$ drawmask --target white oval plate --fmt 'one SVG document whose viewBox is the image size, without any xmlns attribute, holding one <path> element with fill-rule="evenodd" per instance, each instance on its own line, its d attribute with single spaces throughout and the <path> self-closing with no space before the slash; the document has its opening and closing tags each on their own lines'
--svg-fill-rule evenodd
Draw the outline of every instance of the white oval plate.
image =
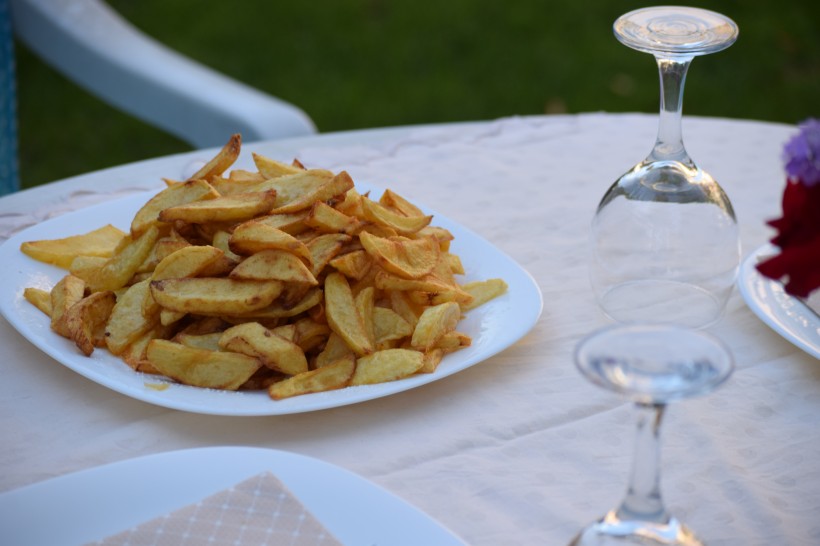
<svg viewBox="0 0 820 546">
<path fill-rule="evenodd" d="M 362 477 L 323 461 L 283 451 L 258 448 L 230 447 L 214 447 L 176 451 L 146 456 L 110 464 L 62 476 L 0 494 L 0 543 L 19 546 L 52 545 L 78 545 L 100 540 L 194 503 L 262 472 L 272 472 L 317 520 L 343 544 L 410 546 L 429 544 L 445 546 L 465 546 L 461 540 L 421 511 Z"/>
<path fill-rule="evenodd" d="M 425 213 L 434 215 L 433 224 L 448 229 L 455 237 L 451 250 L 460 256 L 467 274 L 464 281 L 501 277 L 509 284 L 509 292 L 468 313 L 458 328 L 473 338 L 472 346 L 446 356 L 434 373 L 416 375 L 405 379 L 376 385 L 360 386 L 273 401 L 265 392 L 229 392 L 180 385 L 160 377 L 136 373 L 118 358 L 103 350 L 95 350 L 91 357 L 86 357 L 68 340 L 51 332 L 48 318 L 23 298 L 25 287 L 50 288 L 65 274 L 64 270 L 33 260 L 18 249 L 23 241 L 58 238 L 86 232 L 110 223 L 126 231 L 135 213 L 155 192 L 149 192 L 94 206 L 61 216 L 31 227 L 15 235 L 0 246 L 0 261 L 3 265 L 3 281 L 0 285 L 0 311 L 13 327 L 38 348 L 67 367 L 100 384 L 133 398 L 168 408 L 204 414 L 246 416 L 286 414 L 319 410 L 361 402 L 408 390 L 443 378 L 468 368 L 504 350 L 522 337 L 535 325 L 542 311 L 542 295 L 533 278 L 511 258 L 474 233 L 441 215 L 425 208 Z M 378 196 L 382 190 L 357 181 L 357 189 L 362 193 L 370 190 Z"/>
<path fill-rule="evenodd" d="M 781 283 L 762 276 L 755 267 L 762 257 L 776 253 L 778 249 L 768 244 L 759 248 L 748 256 L 742 264 L 738 281 L 738 287 L 748 307 L 767 325 L 787 340 L 810 355 L 820 359 L 820 317 L 800 300 L 786 293 Z"/>
</svg>

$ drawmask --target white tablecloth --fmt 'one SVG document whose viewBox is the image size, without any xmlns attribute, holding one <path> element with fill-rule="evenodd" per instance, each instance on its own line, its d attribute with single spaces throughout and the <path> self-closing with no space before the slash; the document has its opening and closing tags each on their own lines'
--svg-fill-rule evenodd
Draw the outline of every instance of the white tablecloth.
<svg viewBox="0 0 820 546">
<path fill-rule="evenodd" d="M 97 465 L 167 450 L 220 445 L 272 447 L 312 456 L 358 473 L 420 508 L 472 545 L 564 544 L 580 528 L 616 504 L 622 496 L 632 456 L 633 412 L 628 403 L 587 383 L 574 368 L 570 354 L 580 337 L 605 323 L 588 288 L 585 247 L 590 219 L 601 196 L 616 178 L 649 152 L 656 133 L 656 115 L 589 115 L 513 118 L 489 122 L 360 132 L 245 145 L 240 165 L 250 165 L 250 150 L 285 160 L 297 157 L 308 166 L 349 171 L 353 177 L 393 189 L 469 227 L 518 261 L 537 281 L 544 295 L 544 313 L 534 329 L 512 348 L 466 371 L 420 388 L 377 400 L 319 412 L 271 417 L 215 417 L 169 410 L 131 399 L 88 381 L 37 350 L 0 318 L 0 492 Z M 706 397 L 676 404 L 668 412 L 663 431 L 663 487 L 668 508 L 713 545 L 820 545 L 820 363 L 765 326 L 734 293 L 724 319 L 709 330 L 729 344 L 737 362 L 737 372 L 724 388 Z M 745 256 L 773 234 L 764 222 L 778 215 L 784 179 L 779 153 L 795 127 L 767 123 L 690 117 L 684 119 L 684 134 L 691 156 L 720 182 L 735 204 Z M 143 189 L 163 187 L 159 177 L 181 177 L 209 154 L 200 152 L 158 159 L 82 176 L 0 199 L 0 237 L 54 215 Z"/>
</svg>

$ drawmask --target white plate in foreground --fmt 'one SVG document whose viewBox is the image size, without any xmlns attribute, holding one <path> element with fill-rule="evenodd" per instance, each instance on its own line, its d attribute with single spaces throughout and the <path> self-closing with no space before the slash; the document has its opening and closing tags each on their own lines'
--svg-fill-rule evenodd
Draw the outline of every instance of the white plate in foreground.
<svg viewBox="0 0 820 546">
<path fill-rule="evenodd" d="M 738 282 L 739 290 L 750 309 L 767 325 L 787 340 L 810 355 L 820 359 L 820 317 L 800 300 L 786 293 L 781 283 L 762 276 L 755 267 L 762 257 L 776 253 L 777 249 L 770 245 L 764 245 L 749 255 L 742 264 Z"/>
<path fill-rule="evenodd" d="M 232 447 L 215 447 L 168 452 L 118 462 L 63 476 L 0 494 L 0 543 L 18 546 L 37 545 L 77 545 L 99 540 L 194 503 L 260 473 L 268 471 L 275 475 L 322 525 L 344 544 L 398 546 L 414 546 L 424 544 L 447 546 L 463 546 L 463 542 L 427 515 L 374 484 L 346 470 L 306 456 L 271 449 Z"/>
<path fill-rule="evenodd" d="M 507 293 L 469 312 L 458 328 L 472 337 L 473 345 L 445 357 L 435 373 L 418 375 L 401 380 L 377 385 L 361 386 L 274 401 L 264 392 L 227 392 L 179 385 L 165 379 L 134 372 L 118 358 L 101 349 L 95 350 L 91 357 L 86 357 L 68 340 L 51 331 L 47 317 L 24 299 L 23 292 L 26 287 L 50 288 L 65 274 L 64 270 L 33 260 L 18 249 L 23 241 L 58 238 L 90 231 L 109 223 L 127 231 L 135 212 L 152 196 L 153 192 L 98 205 L 49 220 L 20 232 L 0 246 L 0 261 L 3 265 L 3 282 L 0 286 L 0 311 L 13 327 L 42 351 L 74 371 L 100 384 L 133 398 L 168 408 L 204 414 L 249 416 L 285 414 L 318 410 L 352 404 L 393 394 L 439 380 L 485 360 L 505 349 L 525 335 L 536 324 L 542 309 L 541 292 L 532 277 L 508 256 L 474 233 L 441 215 L 429 210 L 424 212 L 434 215 L 433 224 L 446 228 L 456 237 L 450 250 L 460 256 L 467 274 L 462 281 L 501 277 L 510 285 Z M 381 189 L 357 182 L 357 189 L 362 193 L 372 189 L 374 195 L 381 195 Z"/>
</svg>

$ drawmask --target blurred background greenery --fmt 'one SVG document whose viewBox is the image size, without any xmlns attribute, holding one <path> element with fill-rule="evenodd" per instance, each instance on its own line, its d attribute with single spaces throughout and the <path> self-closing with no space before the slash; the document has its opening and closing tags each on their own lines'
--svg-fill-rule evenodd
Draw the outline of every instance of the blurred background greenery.
<svg viewBox="0 0 820 546">
<path fill-rule="evenodd" d="M 618 44 L 610 28 L 618 15 L 647 4 L 607 1 L 548 2 L 543 0 L 315 0 L 308 2 L 185 0 L 109 0 L 109 4 L 144 32 L 185 55 L 241 81 L 300 106 L 312 117 L 321 132 L 409 124 L 492 119 L 504 116 L 598 111 L 655 113 L 658 108 L 658 80 L 653 58 Z M 683 114 L 754 119 L 793 124 L 817 114 L 820 92 L 820 4 L 814 0 L 728 0 L 720 2 L 688 2 L 730 15 L 740 26 L 739 41 L 725 52 L 695 59 L 687 80 Z M 21 185 L 27 187 L 122 163 L 189 150 L 190 146 L 102 103 L 49 68 L 17 42 L 17 52 Z"/>
</svg>

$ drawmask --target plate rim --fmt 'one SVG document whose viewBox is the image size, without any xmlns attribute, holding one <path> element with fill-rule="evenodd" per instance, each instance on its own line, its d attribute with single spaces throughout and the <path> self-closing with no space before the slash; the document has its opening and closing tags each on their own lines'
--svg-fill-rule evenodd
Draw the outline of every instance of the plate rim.
<svg viewBox="0 0 820 546">
<path fill-rule="evenodd" d="M 799 299 L 787 294 L 779 282 L 765 277 L 759 273 L 755 267 L 760 257 L 769 254 L 777 253 L 777 247 L 768 242 L 753 251 L 745 258 L 741 266 L 738 282 L 739 290 L 746 304 L 762 322 L 792 344 L 815 358 L 820 359 L 820 345 L 794 331 L 788 322 L 772 312 L 766 307 L 772 304 L 777 304 L 777 299 L 773 298 L 768 303 L 762 300 L 756 289 L 762 289 L 768 294 L 773 295 L 778 292 L 792 304 L 805 311 L 806 316 L 810 317 L 820 329 L 820 318 Z"/>
<path fill-rule="evenodd" d="M 351 387 L 325 393 L 315 393 L 280 401 L 266 400 L 264 405 L 240 402 L 238 407 L 187 401 L 186 390 L 191 390 L 194 400 L 205 389 L 176 384 L 166 379 L 126 370 L 139 378 L 144 388 L 139 389 L 102 377 L 90 367 L 84 356 L 81 364 L 72 362 L 79 356 L 68 352 L 73 345 L 68 341 L 53 334 L 45 336 L 54 342 L 48 342 L 27 323 L 15 314 L 15 305 L 19 305 L 24 287 L 14 284 L 0 291 L 0 312 L 14 329 L 43 353 L 87 379 L 128 397 L 165 408 L 194 413 L 225 416 L 264 416 L 319 411 L 363 402 L 396 394 L 436 382 L 487 360 L 516 343 L 535 327 L 543 311 L 543 296 L 537 283 L 530 273 L 503 251 L 467 227 L 419 203 L 419 207 L 427 214 L 433 214 L 435 225 L 443 225 L 456 232 L 455 245 L 460 240 L 493 251 L 500 262 L 489 267 L 508 269 L 515 279 L 505 278 L 510 288 L 501 298 L 487 303 L 486 311 L 479 307 L 467 314 L 467 321 L 488 315 L 492 309 L 506 301 L 524 301 L 524 307 L 512 311 L 523 311 L 518 325 L 501 344 L 494 344 L 486 351 L 471 356 L 469 347 L 451 355 L 447 355 L 436 372 L 427 376 L 415 376 L 383 384 Z M 37 233 L 83 215 L 93 218 L 103 216 L 95 221 L 97 226 L 107 221 L 113 205 L 136 208 L 158 192 L 156 188 L 83 208 L 29 227 L 15 234 L 0 245 L 0 259 L 7 258 L 30 261 L 34 272 L 47 271 L 54 275 L 64 274 L 64 270 L 36 261 L 19 251 L 20 242 L 43 237 Z M 357 190 L 384 191 L 383 187 L 367 182 L 356 182 Z M 208 389 L 215 396 L 256 396 L 260 393 L 236 393 Z M 116 357 L 106 352 L 104 357 L 125 365 Z M 181 398 L 167 395 L 168 391 L 182 392 Z M 148 386 L 162 384 L 163 391 Z M 455 354 L 456 364 L 448 367 L 448 358 L 452 364 Z"/>
</svg>

